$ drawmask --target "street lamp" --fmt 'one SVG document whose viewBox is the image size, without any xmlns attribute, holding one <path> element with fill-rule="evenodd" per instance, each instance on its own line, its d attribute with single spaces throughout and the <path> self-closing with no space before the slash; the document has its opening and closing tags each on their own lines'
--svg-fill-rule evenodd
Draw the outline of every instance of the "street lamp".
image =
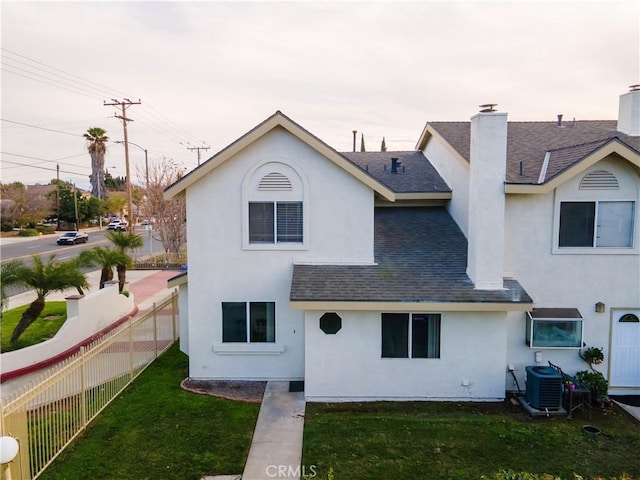
<svg viewBox="0 0 640 480">
<path fill-rule="evenodd" d="M 146 179 L 147 201 L 147 217 L 148 215 L 149 206 L 148 193 L 149 184 L 148 161 L 148 153 L 146 149 L 135 143 L 125 139 L 125 141 L 115 141 L 115 143 L 124 144 L 126 149 L 128 145 L 132 145 L 138 148 L 144 152 L 145 156 L 145 171 Z M 133 217 L 133 213 L 131 205 L 131 185 L 130 174 L 127 168 L 127 184 L 129 200 L 130 217 Z M 131 232 L 132 230 L 132 224 L 131 226 Z"/>
</svg>

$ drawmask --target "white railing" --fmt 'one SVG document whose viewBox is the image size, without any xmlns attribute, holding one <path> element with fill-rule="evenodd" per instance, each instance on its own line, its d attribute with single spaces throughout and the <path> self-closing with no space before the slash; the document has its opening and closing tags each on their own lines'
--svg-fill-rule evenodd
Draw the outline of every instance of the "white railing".
<svg viewBox="0 0 640 480">
<path fill-rule="evenodd" d="M 81 433 L 93 419 L 151 363 L 178 338 L 178 295 L 174 293 L 140 318 L 133 318 L 105 336 L 84 347 L 76 354 L 46 372 L 36 381 L 21 391 L 17 392 L 1 405 L 0 434 L 15 437 L 20 445 L 19 454 L 10 465 L 12 478 L 16 480 L 36 479 L 73 439 Z"/>
</svg>

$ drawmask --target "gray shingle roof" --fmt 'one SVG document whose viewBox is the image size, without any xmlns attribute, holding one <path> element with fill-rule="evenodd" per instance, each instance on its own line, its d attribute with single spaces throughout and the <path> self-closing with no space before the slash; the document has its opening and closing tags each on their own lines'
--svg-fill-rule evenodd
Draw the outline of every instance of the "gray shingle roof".
<svg viewBox="0 0 640 480">
<path fill-rule="evenodd" d="M 397 151 L 395 152 L 340 152 L 343 156 L 397 193 L 434 193 L 451 192 L 450 188 L 423 154 L 415 151 Z M 397 173 L 391 173 L 391 158 L 397 158 L 401 163 Z"/>
<path fill-rule="evenodd" d="M 547 181 L 576 163 L 614 137 L 636 151 L 640 151 L 640 137 L 631 137 L 616 131 L 617 120 L 599 120 L 597 121 L 567 121 L 559 128 L 555 122 L 508 122 L 507 144 L 507 160 L 506 179 L 507 183 L 522 184 L 537 184 L 547 150 L 552 152 L 545 179 Z M 470 122 L 428 122 L 457 151 L 469 162 Z M 520 162 L 524 173 L 520 176 Z"/>
<path fill-rule="evenodd" d="M 445 209 L 438 207 L 404 208 L 376 208 L 375 213 L 375 259 L 378 265 L 364 266 L 334 265 L 294 265 L 290 297 L 291 301 L 401 302 L 477 302 L 500 303 L 532 303 L 531 299 L 516 280 L 505 280 L 505 290 L 493 291 L 475 290 L 472 282 L 466 274 L 467 242 L 463 234 Z"/>
</svg>

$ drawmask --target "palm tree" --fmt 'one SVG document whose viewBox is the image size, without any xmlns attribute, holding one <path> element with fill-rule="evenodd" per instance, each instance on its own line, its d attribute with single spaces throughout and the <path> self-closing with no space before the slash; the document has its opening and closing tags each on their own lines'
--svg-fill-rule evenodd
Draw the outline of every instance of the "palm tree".
<svg viewBox="0 0 640 480">
<path fill-rule="evenodd" d="M 106 143 L 109 139 L 106 135 L 106 130 L 99 127 L 93 127 L 88 129 L 84 136 L 87 142 L 87 149 L 91 157 L 92 169 L 90 180 L 92 187 L 92 195 L 102 199 L 107 199 L 107 194 L 104 179 L 104 158 L 106 151 Z"/>
<path fill-rule="evenodd" d="M 114 244 L 116 248 L 126 256 L 129 262 L 124 262 L 116 265 L 118 275 L 119 287 L 121 293 L 124 289 L 124 285 L 126 282 L 126 269 L 131 266 L 132 262 L 131 257 L 125 254 L 127 250 L 135 249 L 143 246 L 144 242 L 141 236 L 130 232 L 114 231 L 108 231 L 105 237 Z"/>
<path fill-rule="evenodd" d="M 6 289 L 7 286 L 21 286 L 22 271 L 24 267 L 24 263 L 20 260 L 12 260 L 8 262 L 0 265 L 0 314 L 6 303 L 7 298 Z"/>
<path fill-rule="evenodd" d="M 100 289 L 103 289 L 106 282 L 113 280 L 114 275 L 113 268 L 122 264 L 130 266 L 131 260 L 127 254 L 118 249 L 99 246 L 97 246 L 92 249 L 80 252 L 77 258 L 78 265 L 81 267 L 92 267 L 98 264 L 101 268 Z"/>
<path fill-rule="evenodd" d="M 33 255 L 33 266 L 27 266 L 21 261 L 12 267 L 14 272 L 7 278 L 3 277 L 3 286 L 18 285 L 23 285 L 35 290 L 37 297 L 29 306 L 14 329 L 11 338 L 11 343 L 15 344 L 20 335 L 37 319 L 44 309 L 46 296 L 51 292 L 62 291 L 74 287 L 80 291 L 89 286 L 85 276 L 78 267 L 75 261 L 69 261 L 59 262 L 55 260 L 55 255 L 50 256 L 48 262 L 44 263 L 40 256 Z"/>
</svg>

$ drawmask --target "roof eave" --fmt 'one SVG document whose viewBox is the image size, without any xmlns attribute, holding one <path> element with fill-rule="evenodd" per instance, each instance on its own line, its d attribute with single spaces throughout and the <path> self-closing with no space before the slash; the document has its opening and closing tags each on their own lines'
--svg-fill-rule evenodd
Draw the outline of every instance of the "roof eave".
<svg viewBox="0 0 640 480">
<path fill-rule="evenodd" d="M 290 305 L 291 309 L 302 310 L 331 311 L 339 310 L 344 311 L 382 311 L 405 312 L 426 311 L 455 312 L 524 311 L 530 311 L 533 307 L 533 303 L 529 302 L 524 303 L 510 302 L 441 302 L 389 301 L 335 301 L 291 300 Z"/>
<path fill-rule="evenodd" d="M 542 194 L 547 193 L 553 190 L 570 179 L 581 173 L 606 157 L 613 154 L 617 154 L 628 161 L 636 167 L 640 169 L 640 154 L 616 138 L 596 149 L 579 161 L 559 174 L 541 184 L 525 184 L 509 183 L 505 184 L 505 193 L 514 194 Z"/>
<path fill-rule="evenodd" d="M 208 174 L 213 170 L 240 152 L 245 148 L 278 126 L 283 128 L 303 142 L 336 164 L 389 201 L 395 201 L 395 192 L 376 180 L 351 162 L 345 157 L 294 122 L 279 111 L 231 144 L 197 168 L 164 190 L 164 198 L 168 200 L 183 192 L 190 186 Z"/>
<path fill-rule="evenodd" d="M 461 153 L 448 142 L 445 137 L 440 134 L 430 123 L 427 123 L 417 143 L 416 148 L 419 152 L 424 152 L 424 150 L 432 139 L 435 138 L 442 143 L 449 152 L 467 168 L 469 168 L 470 164 L 468 159 L 464 157 Z"/>
<path fill-rule="evenodd" d="M 416 192 L 396 193 L 395 196 L 396 201 L 409 200 L 450 200 L 452 197 L 452 192 Z"/>
</svg>

